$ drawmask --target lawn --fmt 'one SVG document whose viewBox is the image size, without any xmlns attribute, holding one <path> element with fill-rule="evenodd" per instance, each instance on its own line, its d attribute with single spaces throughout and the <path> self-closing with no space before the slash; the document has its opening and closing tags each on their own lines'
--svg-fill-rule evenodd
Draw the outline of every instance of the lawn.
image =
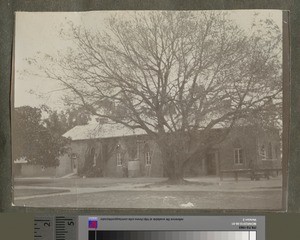
<svg viewBox="0 0 300 240">
<path fill-rule="evenodd" d="M 48 194 L 63 193 L 67 192 L 70 190 L 56 189 L 17 189 L 19 190 L 15 191 L 14 196 L 17 197 L 31 196 L 38 195 Z"/>
<path fill-rule="evenodd" d="M 186 185 L 176 185 L 160 184 L 166 179 L 160 178 L 96 178 L 52 179 L 16 179 L 15 184 L 15 205 L 38 207 L 107 208 L 183 208 L 188 205 L 193 208 L 202 209 L 280 209 L 282 197 L 282 181 L 281 177 L 272 178 L 268 180 L 254 181 L 247 179 L 240 179 L 238 183 L 232 179 L 226 179 L 222 182 L 217 178 L 211 178 L 206 177 L 190 179 L 191 183 Z M 54 195 L 42 196 L 44 194 L 56 194 Z"/>
<path fill-rule="evenodd" d="M 14 182 L 18 186 L 33 186 L 56 187 L 63 187 L 70 188 L 68 187 L 88 188 L 92 187 L 97 188 L 112 186 L 119 184 L 130 183 L 128 184 L 137 183 L 154 183 L 159 182 L 165 180 L 164 178 L 67 178 L 63 179 L 59 178 L 51 178 L 39 179 L 27 178 L 29 179 L 24 178 L 20 179 L 16 178 Z"/>
<path fill-rule="evenodd" d="M 23 200 L 16 200 L 14 204 L 38 207 L 46 207 L 99 208 L 182 208 L 181 204 L 186 204 L 190 202 L 198 209 L 277 209 L 281 208 L 281 190 L 273 190 L 271 191 L 261 191 L 245 193 L 235 192 L 214 192 L 210 191 L 192 192 L 184 192 L 140 191 L 134 191 L 130 192 L 126 191 L 112 191 L 73 195 L 74 194 L 59 196 L 34 198 Z"/>
</svg>

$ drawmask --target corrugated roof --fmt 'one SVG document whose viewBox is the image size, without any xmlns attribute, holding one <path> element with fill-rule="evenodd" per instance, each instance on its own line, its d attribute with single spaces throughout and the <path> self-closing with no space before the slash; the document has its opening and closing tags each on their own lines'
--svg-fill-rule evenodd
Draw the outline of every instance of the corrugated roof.
<svg viewBox="0 0 300 240">
<path fill-rule="evenodd" d="M 79 140 L 96 139 L 105 138 L 120 137 L 125 136 L 142 135 L 147 133 L 144 130 L 140 129 L 136 129 L 134 130 L 123 125 L 124 124 L 110 123 L 103 124 L 95 123 L 89 123 L 91 124 L 76 126 L 67 132 L 62 136 L 69 138 L 73 140 Z"/>
</svg>

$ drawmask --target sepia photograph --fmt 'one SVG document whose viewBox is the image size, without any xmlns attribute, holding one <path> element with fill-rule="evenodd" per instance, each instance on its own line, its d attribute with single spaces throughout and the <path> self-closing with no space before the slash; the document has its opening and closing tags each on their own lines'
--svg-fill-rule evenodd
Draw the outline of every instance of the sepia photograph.
<svg viewBox="0 0 300 240">
<path fill-rule="evenodd" d="M 289 79 L 283 79 L 283 47 L 282 10 L 239 10 L 211 11 L 104 11 L 82 12 L 16 12 L 15 25 L 14 60 L 14 73 L 12 87 L 12 174 L 14 183 L 13 192 L 13 206 L 53 208 L 160 209 L 280 210 L 285 208 L 282 200 L 285 193 L 283 182 L 287 177 L 282 168 L 285 159 L 282 153 L 283 123 L 283 82 Z"/>
</svg>

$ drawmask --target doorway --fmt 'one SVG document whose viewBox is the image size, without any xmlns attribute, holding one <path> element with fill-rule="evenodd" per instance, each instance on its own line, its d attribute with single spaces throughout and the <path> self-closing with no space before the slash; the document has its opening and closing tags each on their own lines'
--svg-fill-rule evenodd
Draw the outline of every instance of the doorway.
<svg viewBox="0 0 300 240">
<path fill-rule="evenodd" d="M 218 152 L 216 151 L 212 151 L 214 152 L 209 152 L 206 157 L 207 174 L 208 175 L 217 175 L 218 171 Z"/>
<path fill-rule="evenodd" d="M 76 154 L 72 154 L 71 159 L 71 164 L 72 172 L 77 174 L 78 172 L 78 158 Z"/>
</svg>

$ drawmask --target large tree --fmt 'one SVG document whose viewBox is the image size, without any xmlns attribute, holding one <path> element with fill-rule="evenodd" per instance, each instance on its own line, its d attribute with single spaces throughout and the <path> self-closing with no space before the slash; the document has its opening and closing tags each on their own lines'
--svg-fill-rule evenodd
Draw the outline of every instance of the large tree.
<svg viewBox="0 0 300 240">
<path fill-rule="evenodd" d="M 152 12 L 127 14 L 123 16 L 117 15 L 108 19 L 106 29 L 99 31 L 71 24 L 70 30 L 67 34 L 74 42 L 74 47 L 70 47 L 68 52 L 55 57 L 47 55 L 46 59 L 50 60 L 46 67 L 42 67 L 48 78 L 57 80 L 68 89 L 65 100 L 74 105 L 79 105 L 94 115 L 108 118 L 127 127 L 144 129 L 157 143 L 163 155 L 164 168 L 170 180 L 177 182 L 182 180 L 185 167 L 196 156 L 204 156 L 206 150 L 226 137 L 232 127 L 247 121 L 249 114 L 257 123 L 263 114 L 280 108 L 282 94 L 281 77 L 281 29 L 270 19 L 256 19 L 248 30 L 235 22 L 227 12 L 164 12 Z M 224 131 L 210 131 L 217 127 L 224 127 Z M 268 118 L 269 114 L 261 119 Z"/>
</svg>

